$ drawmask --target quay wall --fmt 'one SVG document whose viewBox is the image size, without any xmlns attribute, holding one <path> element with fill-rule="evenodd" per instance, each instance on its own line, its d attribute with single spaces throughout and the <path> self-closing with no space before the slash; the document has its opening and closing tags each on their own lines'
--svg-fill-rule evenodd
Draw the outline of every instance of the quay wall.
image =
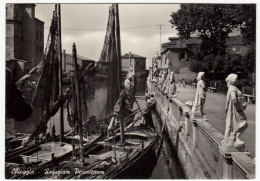
<svg viewBox="0 0 260 181">
<path fill-rule="evenodd" d="M 181 163 L 185 173 L 186 178 L 195 179 L 255 179 L 255 164 L 249 156 L 250 153 L 246 152 L 226 152 L 221 143 L 223 139 L 223 134 L 218 131 L 205 119 L 191 119 L 190 112 L 190 107 L 181 102 L 178 98 L 169 98 L 161 93 L 161 91 L 157 88 L 156 83 L 151 83 L 150 94 L 153 95 L 156 101 L 156 110 L 160 117 L 161 123 L 166 123 L 167 129 L 171 142 L 174 151 L 177 155 Z"/>
</svg>

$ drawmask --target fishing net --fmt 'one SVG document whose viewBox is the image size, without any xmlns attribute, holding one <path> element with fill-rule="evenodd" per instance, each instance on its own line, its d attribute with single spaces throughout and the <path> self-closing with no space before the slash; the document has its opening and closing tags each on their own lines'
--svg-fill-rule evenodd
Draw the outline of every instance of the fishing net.
<svg viewBox="0 0 260 181">
<path fill-rule="evenodd" d="M 95 74 L 96 81 L 103 85 L 106 92 L 107 92 L 102 100 L 104 101 L 101 104 L 105 106 L 100 110 L 99 118 L 103 118 L 110 117 L 113 112 L 113 109 L 116 102 L 120 93 L 121 85 L 121 55 L 119 56 L 121 50 L 120 49 L 119 25 L 116 20 L 115 11 L 115 6 L 111 6 L 109 10 L 109 17 L 107 26 L 107 30 L 104 44 L 100 59 L 99 60 L 96 67 L 96 76 Z"/>
<path fill-rule="evenodd" d="M 109 15 L 106 32 L 104 43 L 100 58 L 98 62 L 96 62 L 95 66 L 90 66 L 86 68 L 82 67 L 78 69 L 79 74 L 80 94 L 81 114 L 82 123 L 88 121 L 87 126 L 90 133 L 91 129 L 95 129 L 97 124 L 106 124 L 112 116 L 114 107 L 120 93 L 121 85 L 121 60 L 120 39 L 119 24 L 116 18 L 116 11 L 114 5 L 109 8 Z M 74 91 L 71 96 L 70 102 L 70 106 L 67 106 L 68 118 L 68 122 L 70 127 L 74 127 L 76 122 L 77 116 L 76 96 Z M 91 122 L 89 118 L 93 116 L 97 117 L 96 118 L 96 123 Z"/>
<path fill-rule="evenodd" d="M 17 86 L 21 88 L 28 102 L 30 102 L 33 108 L 32 114 L 25 122 L 20 122 L 14 121 L 13 127 L 11 129 L 12 133 L 27 133 L 32 135 L 36 135 L 43 130 L 46 129 L 46 124 L 51 116 L 53 107 L 57 100 L 59 95 L 59 52 L 58 47 L 59 43 L 58 30 L 58 17 L 56 9 L 53 14 L 53 19 L 51 24 L 47 43 L 46 47 L 45 54 L 43 61 L 17 82 L 16 81 Z M 32 80 L 36 77 L 31 78 L 33 74 L 35 77 L 35 73 L 40 74 L 36 78 L 37 82 L 32 84 Z"/>
<path fill-rule="evenodd" d="M 80 93 L 81 119 L 83 125 L 90 117 L 95 116 L 98 121 L 109 120 L 112 116 L 114 107 L 119 95 L 121 87 L 121 57 L 119 21 L 118 16 L 116 16 L 116 6 L 114 5 L 109 8 L 109 15 L 105 39 L 103 47 L 99 61 L 93 66 L 81 67 L 77 65 L 79 75 Z M 34 68 L 25 76 L 18 81 L 17 85 L 22 89 L 27 101 L 31 103 L 33 107 L 33 112 L 30 118 L 24 122 L 21 123 L 14 121 L 14 127 L 10 129 L 16 133 L 27 133 L 31 135 L 31 137 L 36 136 L 45 131 L 50 132 L 54 124 L 57 129 L 59 126 L 59 117 L 57 113 L 53 118 L 54 114 L 52 110 L 53 106 L 57 107 L 56 101 L 58 101 L 59 93 L 59 55 L 58 16 L 57 9 L 55 9 L 49 33 L 43 61 Z M 77 111 L 75 89 L 75 81 L 71 76 L 71 83 L 67 86 L 72 88 L 72 90 L 66 105 L 64 115 L 65 125 L 65 131 L 67 131 L 74 127 L 77 121 Z M 49 129 L 47 129 L 47 124 L 49 120 Z M 92 122 L 88 122 L 89 127 Z M 59 130 L 57 130 L 56 134 L 59 134 Z"/>
</svg>

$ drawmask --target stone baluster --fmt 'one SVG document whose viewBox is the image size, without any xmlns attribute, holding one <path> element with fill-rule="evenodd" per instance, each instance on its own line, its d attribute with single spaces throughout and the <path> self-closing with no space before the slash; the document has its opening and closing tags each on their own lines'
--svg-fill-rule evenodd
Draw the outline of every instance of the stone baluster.
<svg viewBox="0 0 260 181">
<path fill-rule="evenodd" d="M 166 95 L 163 95 L 163 104 L 162 105 L 165 110 L 167 110 L 168 100 Z"/>
<path fill-rule="evenodd" d="M 196 120 L 192 120 L 193 125 L 192 130 L 193 128 L 192 135 L 193 133 L 192 138 L 192 142 L 195 147 L 197 147 L 197 131 L 198 127 L 197 129 L 197 124 Z"/>
<path fill-rule="evenodd" d="M 185 132 L 185 136 L 186 142 L 188 140 L 189 132 L 188 122 L 190 117 L 189 113 L 187 112 L 185 112 L 184 115 L 185 115 L 184 120 L 184 125 L 185 123 L 184 128 Z"/>
<path fill-rule="evenodd" d="M 183 126 L 183 110 L 181 106 L 179 106 L 179 121 L 178 119 L 180 127 L 181 129 Z"/>
<path fill-rule="evenodd" d="M 155 90 L 155 83 L 151 82 L 151 92 L 154 92 Z"/>
<path fill-rule="evenodd" d="M 223 160 L 223 179 L 232 179 L 233 177 L 233 168 L 232 170 L 233 164 L 232 166 L 233 162 L 233 161 L 230 154 L 230 156 L 226 155 L 223 155 L 224 159 Z"/>
<path fill-rule="evenodd" d="M 169 100 L 169 117 L 172 116 L 173 116 L 173 103 L 170 97 Z"/>
</svg>

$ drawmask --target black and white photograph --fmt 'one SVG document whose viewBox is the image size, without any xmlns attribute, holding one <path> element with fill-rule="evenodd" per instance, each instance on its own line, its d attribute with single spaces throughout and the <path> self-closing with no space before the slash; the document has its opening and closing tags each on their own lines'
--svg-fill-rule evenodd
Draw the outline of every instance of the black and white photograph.
<svg viewBox="0 0 260 181">
<path fill-rule="evenodd" d="M 5 144 L 2 148 L 3 179 L 9 180 L 32 179 L 50 180 L 63 179 L 181 179 L 256 179 L 256 132 L 256 123 L 257 113 L 256 109 L 257 49 L 257 2 L 229 3 L 211 3 L 206 1 L 202 3 L 174 2 L 102 2 L 32 2 L 15 1 L 2 3 L 1 8 L 5 13 L 5 22 L 1 28 L 2 40 L 2 71 L 4 100 L 2 117 L 5 121 L 1 137 Z"/>
</svg>

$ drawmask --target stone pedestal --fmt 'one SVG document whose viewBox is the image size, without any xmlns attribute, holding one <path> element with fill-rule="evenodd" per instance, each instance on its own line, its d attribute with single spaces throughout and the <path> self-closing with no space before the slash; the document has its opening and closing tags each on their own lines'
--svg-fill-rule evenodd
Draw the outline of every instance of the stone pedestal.
<svg viewBox="0 0 260 181">
<path fill-rule="evenodd" d="M 192 121 L 193 125 L 192 129 L 193 129 L 192 133 L 193 133 L 192 137 L 192 141 L 194 146 L 197 147 L 197 124 L 196 120 L 194 120 Z"/>
<path fill-rule="evenodd" d="M 246 152 L 246 146 L 245 145 L 238 147 L 231 146 L 227 146 L 226 144 L 222 142 L 221 145 L 223 149 L 224 152 Z"/>
<path fill-rule="evenodd" d="M 195 112 L 192 114 L 192 117 L 195 119 L 207 119 L 206 115 L 204 114 L 203 116 L 200 111 L 200 110 L 196 108 Z"/>
</svg>

